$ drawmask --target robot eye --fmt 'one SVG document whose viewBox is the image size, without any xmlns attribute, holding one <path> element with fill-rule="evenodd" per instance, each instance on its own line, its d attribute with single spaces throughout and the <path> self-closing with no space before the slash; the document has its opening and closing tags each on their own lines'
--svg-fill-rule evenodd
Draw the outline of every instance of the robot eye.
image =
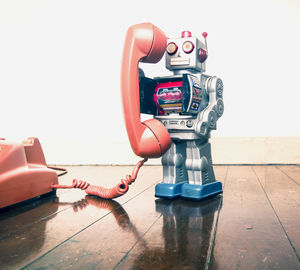
<svg viewBox="0 0 300 270">
<path fill-rule="evenodd" d="M 175 54 L 178 48 L 178 47 L 174 42 L 170 42 L 167 46 L 167 50 L 166 48 L 168 54 L 171 55 Z"/>
<path fill-rule="evenodd" d="M 190 53 L 192 52 L 194 48 L 194 44 L 192 42 L 188 41 L 187 41 L 183 43 L 182 48 L 185 53 Z"/>
</svg>

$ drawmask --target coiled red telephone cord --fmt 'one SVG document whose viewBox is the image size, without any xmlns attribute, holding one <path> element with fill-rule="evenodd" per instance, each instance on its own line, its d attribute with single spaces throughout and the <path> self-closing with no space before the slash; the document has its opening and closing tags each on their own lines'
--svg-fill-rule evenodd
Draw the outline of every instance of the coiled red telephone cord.
<svg viewBox="0 0 300 270">
<path fill-rule="evenodd" d="M 130 184 L 134 182 L 140 169 L 147 160 L 147 158 L 144 159 L 138 162 L 131 175 L 126 175 L 126 179 L 121 179 L 121 182 L 114 187 L 112 188 L 103 188 L 105 187 L 91 185 L 85 181 L 74 179 L 71 186 L 65 185 L 52 185 L 52 188 L 78 188 L 84 190 L 87 194 L 92 195 L 98 196 L 105 199 L 113 199 L 121 196 L 125 194 L 128 190 Z"/>
</svg>

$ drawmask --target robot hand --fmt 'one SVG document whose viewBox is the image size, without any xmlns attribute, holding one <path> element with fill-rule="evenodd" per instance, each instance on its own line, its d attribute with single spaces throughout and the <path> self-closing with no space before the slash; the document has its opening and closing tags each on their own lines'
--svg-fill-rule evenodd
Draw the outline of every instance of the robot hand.
<svg viewBox="0 0 300 270">
<path fill-rule="evenodd" d="M 206 80 L 205 85 L 206 83 L 206 90 L 209 96 L 209 102 L 206 108 L 198 114 L 197 119 L 198 121 L 195 128 L 195 132 L 200 136 L 208 136 L 210 130 L 216 129 L 216 124 L 217 120 L 221 117 L 224 111 L 223 94 L 223 83 L 221 79 L 215 76 L 213 77 L 203 76 Z"/>
</svg>

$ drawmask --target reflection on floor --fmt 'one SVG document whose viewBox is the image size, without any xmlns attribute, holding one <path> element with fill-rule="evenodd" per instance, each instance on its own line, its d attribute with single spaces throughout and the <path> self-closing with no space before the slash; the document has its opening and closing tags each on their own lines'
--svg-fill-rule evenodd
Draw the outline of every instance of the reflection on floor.
<svg viewBox="0 0 300 270">
<path fill-rule="evenodd" d="M 199 202 L 178 199 L 172 200 L 155 199 L 154 194 L 154 187 L 161 177 L 163 169 L 159 166 L 144 166 L 137 180 L 126 195 L 113 201 L 100 199 L 93 196 L 86 196 L 82 190 L 59 190 L 55 196 L 32 200 L 16 207 L 5 208 L 0 211 L 0 269 L 158 269 L 300 269 L 300 166 L 214 166 L 217 179 L 223 183 L 224 193 L 213 198 Z M 92 183 L 109 187 L 115 185 L 122 176 L 132 169 L 129 166 L 74 166 L 67 168 L 69 173 L 59 178 L 60 183 L 69 184 L 75 176 Z"/>
</svg>

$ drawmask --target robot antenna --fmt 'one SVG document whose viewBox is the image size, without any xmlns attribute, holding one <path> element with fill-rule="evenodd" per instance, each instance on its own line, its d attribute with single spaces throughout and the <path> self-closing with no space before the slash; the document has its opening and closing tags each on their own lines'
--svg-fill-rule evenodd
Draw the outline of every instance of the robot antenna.
<svg viewBox="0 0 300 270">
<path fill-rule="evenodd" d="M 208 53 L 207 39 L 206 39 L 208 35 L 206 32 L 203 32 L 202 35 L 204 37 L 205 41 L 206 52 Z"/>
</svg>

